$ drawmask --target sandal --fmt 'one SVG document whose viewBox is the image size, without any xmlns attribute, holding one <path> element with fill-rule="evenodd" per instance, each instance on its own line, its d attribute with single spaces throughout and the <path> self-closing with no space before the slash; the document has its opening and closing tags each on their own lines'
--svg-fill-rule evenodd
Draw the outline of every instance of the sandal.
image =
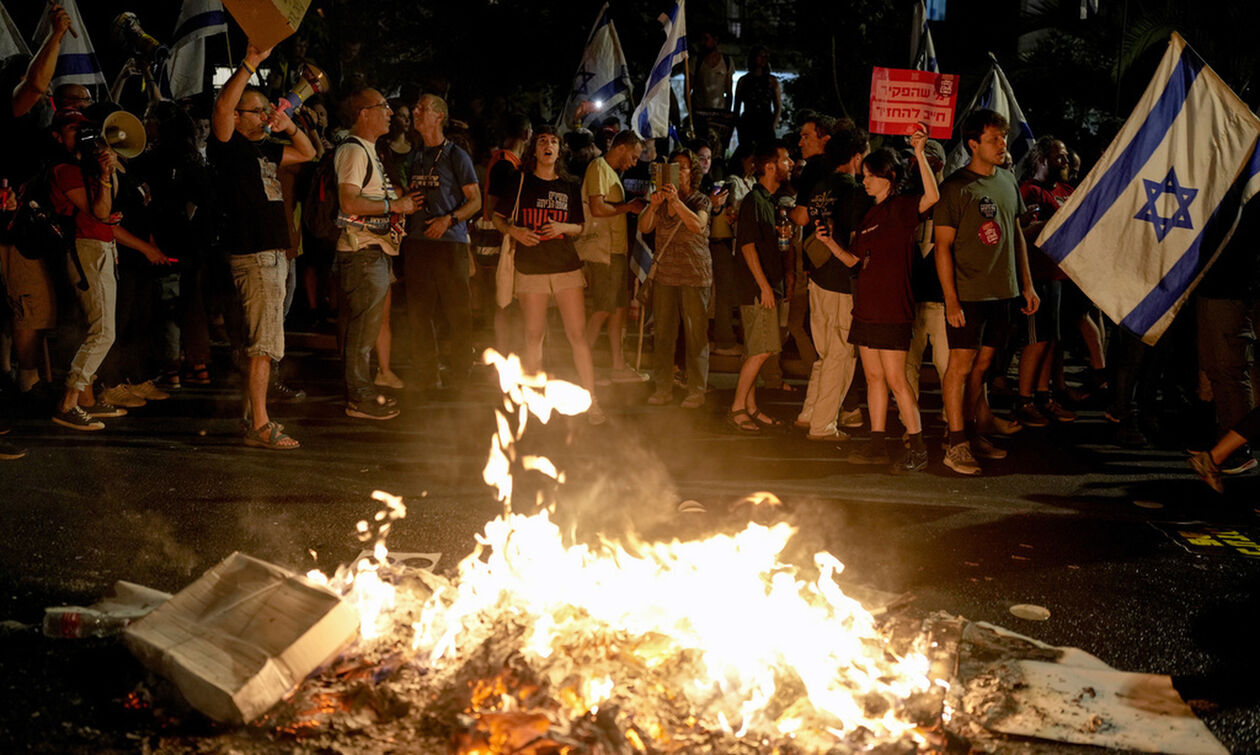
<svg viewBox="0 0 1260 755">
<path fill-rule="evenodd" d="M 249 446 L 277 450 L 292 450 L 298 448 L 300 444 L 282 431 L 281 427 L 276 422 L 272 421 L 261 427 L 247 431 L 244 438 L 244 443 Z"/>
<path fill-rule="evenodd" d="M 756 412 L 749 415 L 753 421 L 760 426 L 768 429 L 781 430 L 787 427 L 784 421 L 768 415 L 758 409 Z"/>
<path fill-rule="evenodd" d="M 761 425 L 745 410 L 727 412 L 726 422 L 729 427 L 739 432 L 751 434 L 761 432 Z"/>
<path fill-rule="evenodd" d="M 185 370 L 183 380 L 186 383 L 192 385 L 209 385 L 211 381 L 209 370 L 205 363 L 189 365 Z"/>
</svg>

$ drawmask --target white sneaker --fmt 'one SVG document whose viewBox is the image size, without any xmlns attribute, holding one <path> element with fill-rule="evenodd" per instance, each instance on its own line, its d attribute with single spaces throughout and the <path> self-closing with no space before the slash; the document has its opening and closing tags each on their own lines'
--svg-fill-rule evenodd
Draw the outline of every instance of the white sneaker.
<svg viewBox="0 0 1260 755">
<path fill-rule="evenodd" d="M 838 423 L 843 428 L 855 429 L 863 427 L 863 411 L 859 408 L 848 412 L 842 411 L 839 416 Z"/>
<path fill-rule="evenodd" d="M 374 385 L 400 390 L 405 387 L 405 383 L 394 373 L 388 370 L 378 371 L 374 381 Z"/>
<path fill-rule="evenodd" d="M 123 384 L 125 388 L 134 395 L 145 400 L 164 400 L 170 398 L 170 394 L 158 388 L 151 379 L 138 384 Z"/>
<path fill-rule="evenodd" d="M 120 384 L 103 390 L 100 395 L 100 399 L 106 403 L 119 407 L 132 408 L 142 407 L 147 403 L 145 399 L 129 390 L 127 384 Z"/>
</svg>

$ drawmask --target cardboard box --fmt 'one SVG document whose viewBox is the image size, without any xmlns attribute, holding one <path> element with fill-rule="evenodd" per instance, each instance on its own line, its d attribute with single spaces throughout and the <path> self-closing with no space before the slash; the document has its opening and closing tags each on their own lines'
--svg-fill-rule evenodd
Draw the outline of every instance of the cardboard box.
<svg viewBox="0 0 1260 755">
<path fill-rule="evenodd" d="M 147 668 L 173 682 L 192 706 L 213 720 L 229 723 L 247 723 L 265 712 L 356 636 L 360 619 L 356 610 L 331 591 L 288 570 L 236 552 L 157 609 L 124 630 L 124 643 Z"/>
<path fill-rule="evenodd" d="M 298 28 L 310 4 L 310 0 L 223 0 L 223 4 L 240 26 L 250 40 L 260 49 L 269 49 L 295 32 Z"/>
</svg>

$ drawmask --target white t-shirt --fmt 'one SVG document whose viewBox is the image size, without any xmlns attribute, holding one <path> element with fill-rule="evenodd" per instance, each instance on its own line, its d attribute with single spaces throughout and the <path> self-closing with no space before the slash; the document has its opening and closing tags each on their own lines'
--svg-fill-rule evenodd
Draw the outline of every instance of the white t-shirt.
<svg viewBox="0 0 1260 755">
<path fill-rule="evenodd" d="M 357 187 L 362 185 L 361 196 L 379 202 L 387 197 L 392 201 L 398 198 L 387 177 L 374 145 L 357 136 L 350 136 L 335 152 L 334 163 L 338 184 L 347 183 Z M 337 251 L 352 251 L 373 245 L 380 245 L 388 255 L 398 255 L 398 244 L 393 235 L 381 235 L 362 228 L 346 226 L 336 244 Z M 372 162 L 371 177 L 367 176 L 369 157 Z M 365 177 L 369 178 L 366 184 L 362 183 Z M 353 139 L 359 146 L 349 143 Z"/>
</svg>

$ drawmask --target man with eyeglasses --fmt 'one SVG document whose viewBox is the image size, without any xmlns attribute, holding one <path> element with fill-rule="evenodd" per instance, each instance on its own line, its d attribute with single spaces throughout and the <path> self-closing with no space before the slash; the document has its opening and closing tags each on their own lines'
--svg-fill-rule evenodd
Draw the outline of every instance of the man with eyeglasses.
<svg viewBox="0 0 1260 755">
<path fill-rule="evenodd" d="M 279 167 L 310 161 L 317 155 L 314 146 L 284 111 L 273 109 L 262 92 L 249 86 L 249 80 L 272 50 L 260 50 L 250 42 L 241 64 L 217 96 L 212 115 L 212 135 L 207 148 L 209 160 L 217 172 L 224 217 L 220 227 L 220 244 L 229 257 L 234 284 L 243 308 L 247 362 L 245 401 L 245 444 L 282 451 L 299 447 L 268 414 L 266 404 L 272 361 L 284 356 L 283 309 L 287 268 L 286 249 L 291 242 L 278 173 Z M 268 132 L 285 134 L 291 140 L 288 145 L 267 138 Z"/>
</svg>

